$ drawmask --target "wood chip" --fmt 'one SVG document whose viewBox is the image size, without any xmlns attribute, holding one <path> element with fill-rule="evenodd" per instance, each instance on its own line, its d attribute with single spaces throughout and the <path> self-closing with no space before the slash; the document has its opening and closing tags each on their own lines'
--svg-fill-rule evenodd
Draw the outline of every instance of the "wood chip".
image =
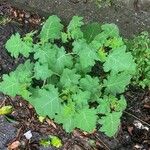
<svg viewBox="0 0 150 150">
<path fill-rule="evenodd" d="M 49 119 L 46 119 L 46 122 L 50 125 L 51 125 L 56 129 L 57 128 L 53 121 Z"/>
<path fill-rule="evenodd" d="M 18 141 L 14 141 L 11 145 L 8 146 L 8 150 L 19 150 L 19 146 L 22 144 Z"/>
</svg>

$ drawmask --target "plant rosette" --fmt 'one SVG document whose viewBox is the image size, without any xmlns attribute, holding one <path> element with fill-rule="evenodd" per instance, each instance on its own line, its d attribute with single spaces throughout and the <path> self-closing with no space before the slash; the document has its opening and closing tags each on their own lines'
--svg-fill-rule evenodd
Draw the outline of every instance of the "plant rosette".
<svg viewBox="0 0 150 150">
<path fill-rule="evenodd" d="M 35 38 L 34 32 L 29 33 L 22 37 L 19 33 L 13 34 L 7 42 L 5 46 L 12 57 L 17 58 L 21 55 L 27 58 L 26 62 L 18 66 L 15 71 L 3 75 L 2 80 L 0 83 L 0 91 L 12 97 L 19 95 L 33 105 L 38 115 L 44 117 L 48 117 L 52 119 L 57 123 L 62 125 L 66 132 L 71 132 L 76 128 L 92 133 L 96 128 L 97 123 L 101 125 L 99 130 L 103 132 L 110 137 L 114 136 L 120 125 L 120 120 L 122 113 L 126 107 L 126 101 L 123 94 L 129 84 L 132 77 L 136 71 L 136 65 L 132 56 L 131 53 L 126 51 L 126 46 L 120 36 L 118 27 L 114 24 L 105 24 L 101 25 L 97 23 L 93 23 L 85 26 L 82 17 L 74 16 L 66 29 L 62 24 L 61 21 L 57 16 L 53 15 L 46 20 L 38 36 L 37 41 L 33 41 L 34 36 Z M 102 73 L 98 75 L 92 75 L 92 69 L 98 63 L 102 69 Z M 34 61 L 29 59 L 30 54 L 32 54 Z M 35 80 L 40 81 L 39 84 L 35 84 Z"/>
</svg>

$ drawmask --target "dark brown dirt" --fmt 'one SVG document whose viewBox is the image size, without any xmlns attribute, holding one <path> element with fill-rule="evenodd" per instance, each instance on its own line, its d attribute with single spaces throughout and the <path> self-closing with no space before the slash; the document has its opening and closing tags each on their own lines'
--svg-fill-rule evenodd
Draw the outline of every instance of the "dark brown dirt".
<svg viewBox="0 0 150 150">
<path fill-rule="evenodd" d="M 97 132 L 90 134 L 85 134 L 79 131 L 80 130 L 75 130 L 72 134 L 68 134 L 64 131 L 60 125 L 55 124 L 50 120 L 47 119 L 43 124 L 38 121 L 36 114 L 33 108 L 25 101 L 19 97 L 13 99 L 7 96 L 0 94 L 0 106 L 7 104 L 12 105 L 14 110 L 12 114 L 7 116 L 7 118 L 4 116 L 0 117 L 0 150 L 4 150 L 9 145 L 18 139 L 21 143 L 21 149 L 26 150 L 32 150 L 45 149 L 39 146 L 39 140 L 48 136 L 49 135 L 55 135 L 61 138 L 63 142 L 63 147 L 60 149 L 67 150 L 104 150 L 139 150 L 149 150 L 150 146 L 150 106 L 150 91 L 147 89 L 143 90 L 139 88 L 134 87 L 130 87 L 125 94 L 128 103 L 128 107 L 123 115 L 121 124 L 120 129 L 117 135 L 113 138 L 107 138 L 104 134 Z M 19 24 L 13 21 L 10 22 L 5 25 L 0 25 L 0 75 L 7 73 L 16 68 L 18 64 L 24 61 L 24 58 L 20 56 L 20 57 L 17 61 L 10 57 L 10 56 L 6 51 L 4 47 L 5 42 L 12 33 L 19 32 L 23 34 L 39 26 L 29 21 L 34 15 L 29 13 L 30 18 L 20 17 L 24 19 L 21 19 Z M 23 134 L 31 129 L 33 137 L 30 141 L 25 138 Z M 8 6 L 10 11 L 10 9 L 9 5 L 0 5 L 0 12 L 4 14 L 3 12 Z M 19 15 L 15 16 L 17 17 L 12 16 L 13 20 L 19 20 Z M 92 145 L 90 144 L 89 140 L 94 140 L 96 144 Z M 7 120 L 8 117 L 14 120 L 13 123 Z M 19 10 L 11 9 L 11 12 L 17 11 L 17 14 Z M 143 124 L 140 128 L 136 124 Z M 48 148 L 48 150 L 51 150 L 55 148 Z M 9 10 L 8 14 L 10 14 Z"/>
<path fill-rule="evenodd" d="M 132 36 L 133 34 L 137 34 L 142 31 L 145 30 L 149 30 L 150 32 L 150 9 L 149 0 L 118 0 L 112 0 L 113 4 L 112 7 L 102 7 L 100 8 L 93 2 L 97 0 L 41 0 L 5 0 L 11 3 L 19 8 L 25 9 L 30 11 L 37 12 L 42 15 L 46 16 L 53 15 L 53 14 L 57 15 L 61 18 L 64 23 L 68 23 L 72 16 L 76 15 L 83 16 L 86 23 L 93 22 L 97 22 L 106 23 L 106 22 L 110 23 L 114 23 L 118 25 L 123 36 L 128 37 Z"/>
</svg>

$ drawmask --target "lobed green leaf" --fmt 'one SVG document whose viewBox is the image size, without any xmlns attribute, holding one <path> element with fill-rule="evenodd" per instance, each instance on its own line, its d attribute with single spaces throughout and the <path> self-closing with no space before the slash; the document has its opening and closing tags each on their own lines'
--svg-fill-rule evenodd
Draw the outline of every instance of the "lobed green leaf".
<svg viewBox="0 0 150 150">
<path fill-rule="evenodd" d="M 63 28 L 63 26 L 60 22 L 62 21 L 55 15 L 53 15 L 49 17 L 44 24 L 40 33 L 40 35 L 41 41 L 46 42 L 49 40 L 54 41 L 52 40 L 57 39 L 61 38 L 61 32 Z"/>
</svg>

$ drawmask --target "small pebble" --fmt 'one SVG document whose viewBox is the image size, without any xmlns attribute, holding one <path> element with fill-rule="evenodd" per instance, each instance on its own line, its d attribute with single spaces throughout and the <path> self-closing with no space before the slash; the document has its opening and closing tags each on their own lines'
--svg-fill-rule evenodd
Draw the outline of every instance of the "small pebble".
<svg viewBox="0 0 150 150">
<path fill-rule="evenodd" d="M 30 129 L 29 131 L 28 131 L 23 135 L 27 138 L 26 139 L 30 140 L 32 138 L 32 134 Z"/>
<path fill-rule="evenodd" d="M 143 125 L 140 121 L 136 120 L 135 120 L 133 124 L 135 124 L 133 125 L 139 129 L 145 129 L 145 130 L 149 131 L 149 128 L 148 127 Z"/>
</svg>

